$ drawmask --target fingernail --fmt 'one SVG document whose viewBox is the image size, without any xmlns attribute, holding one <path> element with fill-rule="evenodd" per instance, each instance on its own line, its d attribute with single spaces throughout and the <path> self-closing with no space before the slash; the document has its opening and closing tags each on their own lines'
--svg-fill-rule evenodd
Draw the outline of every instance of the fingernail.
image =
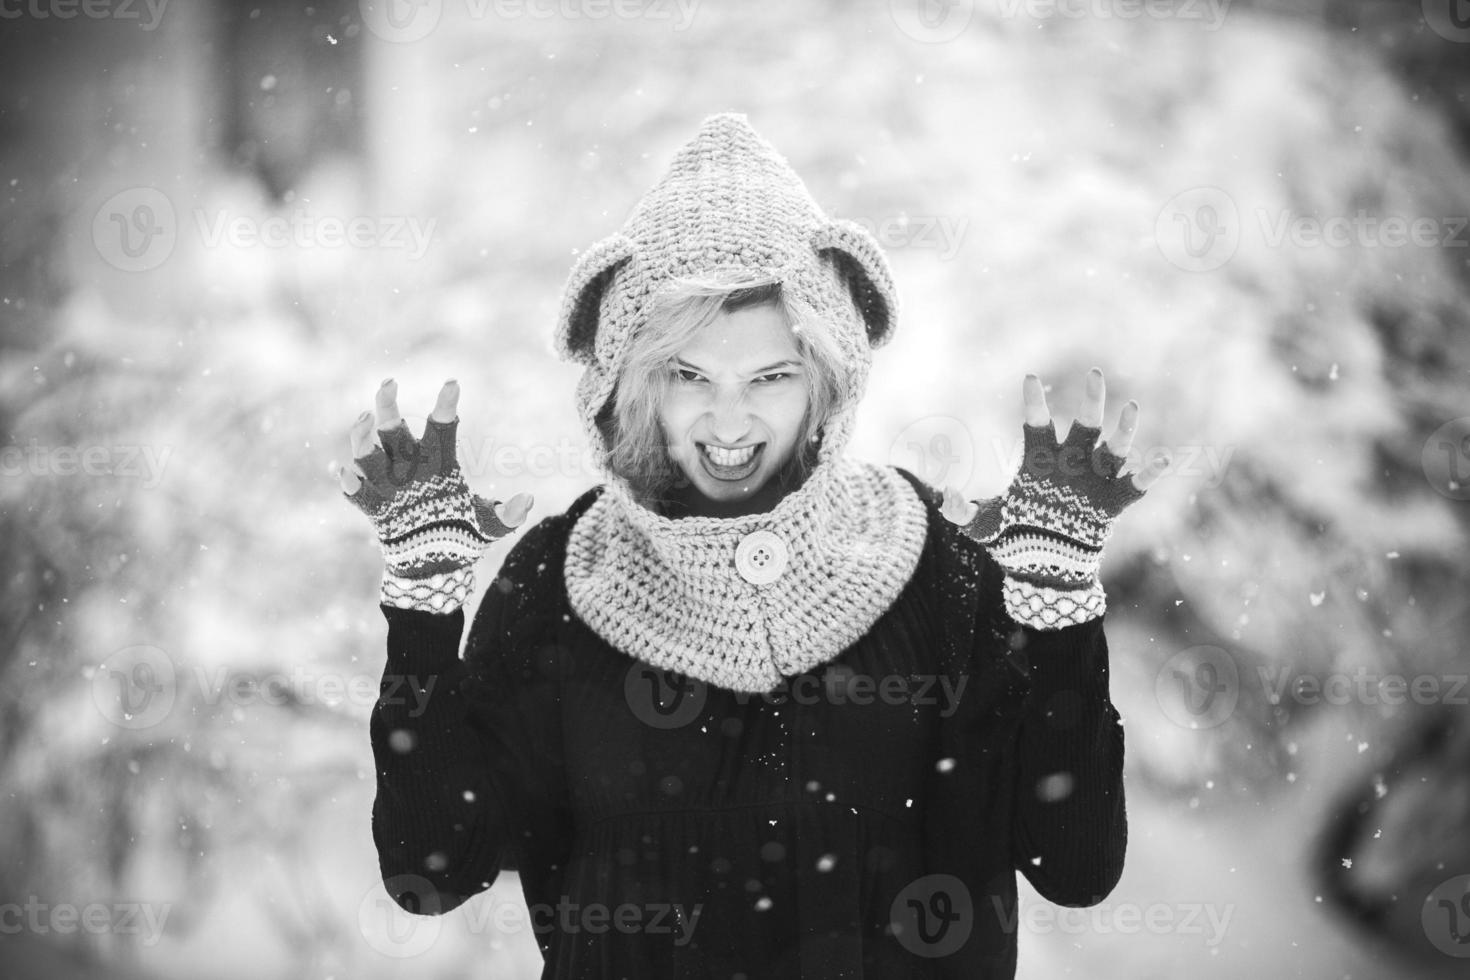
<svg viewBox="0 0 1470 980">
<path fill-rule="evenodd" d="M 457 380 L 452 378 L 445 380 L 445 385 L 457 385 Z"/>
<path fill-rule="evenodd" d="M 372 410 L 365 410 L 358 416 L 358 421 L 360 422 L 369 420 L 372 416 Z"/>
<path fill-rule="evenodd" d="M 385 379 L 382 383 L 380 387 L 386 387 L 393 382 L 393 378 L 390 377 Z"/>
</svg>

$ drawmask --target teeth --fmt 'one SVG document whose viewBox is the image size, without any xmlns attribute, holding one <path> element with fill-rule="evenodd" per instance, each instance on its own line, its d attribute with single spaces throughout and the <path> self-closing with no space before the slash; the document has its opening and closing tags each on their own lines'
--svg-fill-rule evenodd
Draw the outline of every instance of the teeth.
<svg viewBox="0 0 1470 980">
<path fill-rule="evenodd" d="M 713 446 L 705 444 L 703 448 L 705 452 L 714 463 L 723 466 L 734 466 L 746 464 L 753 456 L 757 447 L 752 446 L 736 451 Z"/>
</svg>

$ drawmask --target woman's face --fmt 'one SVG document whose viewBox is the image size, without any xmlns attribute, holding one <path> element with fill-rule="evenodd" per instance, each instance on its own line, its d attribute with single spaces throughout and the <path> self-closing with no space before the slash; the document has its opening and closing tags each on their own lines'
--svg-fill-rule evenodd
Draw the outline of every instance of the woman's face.
<svg viewBox="0 0 1470 980">
<path fill-rule="evenodd" d="M 792 333 L 775 304 L 769 303 L 721 313 L 680 350 L 672 367 L 673 375 L 659 415 L 671 458 L 695 489 L 688 502 L 691 512 L 705 516 L 736 516 L 768 509 L 776 482 L 772 479 L 795 455 L 809 401 L 803 364 Z"/>
</svg>

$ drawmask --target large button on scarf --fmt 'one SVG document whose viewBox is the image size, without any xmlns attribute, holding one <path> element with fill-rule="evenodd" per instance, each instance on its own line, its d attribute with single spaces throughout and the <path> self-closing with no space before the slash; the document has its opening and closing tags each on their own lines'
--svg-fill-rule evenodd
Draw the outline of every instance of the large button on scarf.
<svg viewBox="0 0 1470 980">
<path fill-rule="evenodd" d="M 787 565 L 788 554 L 785 542 L 780 536 L 767 529 L 759 529 L 746 535 L 737 547 L 735 555 L 736 570 L 746 581 L 756 585 L 770 584 L 780 578 Z"/>
</svg>

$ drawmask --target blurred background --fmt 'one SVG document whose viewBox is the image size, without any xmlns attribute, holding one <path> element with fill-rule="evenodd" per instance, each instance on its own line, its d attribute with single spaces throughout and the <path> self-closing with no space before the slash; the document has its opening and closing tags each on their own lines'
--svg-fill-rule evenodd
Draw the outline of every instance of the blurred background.
<svg viewBox="0 0 1470 980">
<path fill-rule="evenodd" d="M 366 521 L 337 493 L 348 425 L 389 375 L 416 430 L 445 377 L 461 379 L 461 457 L 472 486 L 497 500 L 526 489 L 544 518 L 596 483 L 572 405 L 577 370 L 554 359 L 550 338 L 561 285 L 577 252 L 614 230 L 707 113 L 738 110 L 785 153 L 827 211 L 866 224 L 889 251 L 904 304 L 897 338 L 879 353 L 852 451 L 977 496 L 1000 492 L 1018 459 L 1022 374 L 1041 373 L 1059 421 L 1075 414 L 1086 368 L 1098 364 L 1109 381 L 1108 430 L 1129 397 L 1143 406 L 1135 453 L 1169 452 L 1173 468 L 1117 526 L 1104 561 L 1113 692 L 1127 725 L 1130 858 L 1121 886 L 1094 910 L 1057 910 L 1025 891 L 1019 923 L 1022 978 L 1463 977 L 1470 968 L 1470 550 L 1470 10 L 1462 0 L 928 0 L 716 3 L 712 0 L 282 0 L 0 0 L 0 977 L 151 978 L 535 978 L 540 960 L 514 875 L 442 920 L 409 918 L 382 893 L 368 821 L 375 782 L 366 726 L 384 659 L 385 627 L 375 599 L 381 561 Z"/>
</svg>

